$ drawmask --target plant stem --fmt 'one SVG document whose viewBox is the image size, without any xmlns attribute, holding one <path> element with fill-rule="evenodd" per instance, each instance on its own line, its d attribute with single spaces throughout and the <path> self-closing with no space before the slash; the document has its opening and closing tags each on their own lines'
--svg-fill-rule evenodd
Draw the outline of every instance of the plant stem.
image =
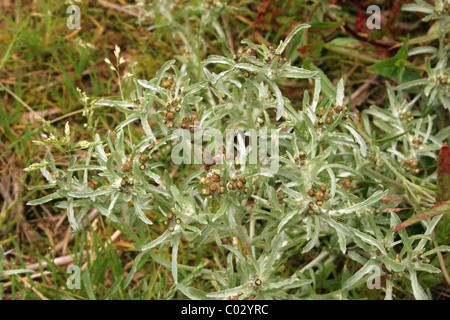
<svg viewBox="0 0 450 320">
<path fill-rule="evenodd" d="M 437 252 L 437 256 L 440 264 L 443 275 L 446 280 L 448 284 L 449 286 L 450 284 L 450 277 L 448 273 L 446 267 L 445 262 L 444 260 L 441 252 Z M 435 248 L 439 246 L 438 245 L 436 241 L 433 241 Z"/>
</svg>

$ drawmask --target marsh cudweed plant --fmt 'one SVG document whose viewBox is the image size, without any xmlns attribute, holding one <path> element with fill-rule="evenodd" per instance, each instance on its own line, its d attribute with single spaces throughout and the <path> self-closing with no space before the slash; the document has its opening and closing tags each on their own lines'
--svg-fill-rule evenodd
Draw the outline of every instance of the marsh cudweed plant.
<svg viewBox="0 0 450 320">
<path fill-rule="evenodd" d="M 122 286 L 127 287 L 143 264 L 152 261 L 171 271 L 176 289 L 191 299 L 283 299 L 316 298 L 341 299 L 351 298 L 351 290 L 364 287 L 373 270 L 380 270 L 381 284 L 386 299 L 393 299 L 393 286 L 399 282 L 418 299 L 426 299 L 431 295 L 419 285 L 418 272 L 440 273 L 429 261 L 437 252 L 448 251 L 449 246 L 430 246 L 433 231 L 442 215 L 422 222 L 422 233 L 412 235 L 405 230 L 393 234 L 394 228 L 401 222 L 395 212 L 385 210 L 405 201 L 417 210 L 433 205 L 432 174 L 419 178 L 424 167 L 423 158 L 434 158 L 446 134 L 433 135 L 433 115 L 425 116 L 412 107 L 419 101 L 431 99 L 431 95 L 419 96 L 410 101 L 404 100 L 401 88 L 396 91 L 387 83 L 388 108 L 374 106 L 362 114 L 362 127 L 352 121 L 353 114 L 346 105 L 344 79 L 323 93 L 319 73 L 291 65 L 282 54 L 294 36 L 310 25 L 300 24 L 276 48 L 243 40 L 241 47 L 234 56 L 211 55 L 197 64 L 194 72 L 184 62 L 167 61 L 150 80 L 132 79 L 133 93 L 129 99 L 113 100 L 84 98 L 86 114 L 92 116 L 93 107 L 108 106 L 123 113 L 125 120 L 105 136 L 94 133 L 92 141 L 71 142 L 69 124 L 62 139 L 47 126 L 47 139 L 38 143 L 49 148 L 46 159 L 28 169 L 40 169 L 48 184 L 33 188 L 50 190 L 49 194 L 28 204 L 36 205 L 56 200 L 56 207 L 64 209 L 74 232 L 80 229 L 80 223 L 88 211 L 93 208 L 134 240 L 134 249 L 140 252 Z M 351 271 L 344 267 L 343 276 L 326 295 L 316 292 L 316 280 L 342 257 L 357 263 L 358 269 Z M 280 90 L 278 82 L 287 78 L 314 83 L 312 92 L 305 91 L 300 105 L 287 99 Z M 211 246 L 215 248 L 211 258 L 216 264 L 189 266 L 183 251 L 194 248 L 198 253 Z M 68 166 L 57 165 L 52 155 L 52 146 L 72 156 Z M 188 173 L 180 180 L 174 180 L 167 170 L 174 165 Z M 305 262 L 295 269 L 287 265 L 293 255 Z M 210 290 L 201 290 L 191 284 L 195 278 Z M 88 150 L 83 157 L 72 155 L 79 149 Z M 439 62 L 434 69 L 441 70 L 446 66 Z M 169 260 L 165 253 L 171 247 Z M 96 129 L 91 119 L 89 128 Z"/>
</svg>

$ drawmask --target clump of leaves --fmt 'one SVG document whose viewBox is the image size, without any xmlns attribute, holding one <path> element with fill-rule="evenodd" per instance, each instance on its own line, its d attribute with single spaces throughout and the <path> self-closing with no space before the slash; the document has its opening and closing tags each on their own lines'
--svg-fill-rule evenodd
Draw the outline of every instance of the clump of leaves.
<svg viewBox="0 0 450 320">
<path fill-rule="evenodd" d="M 320 73 L 296 67 L 282 53 L 297 33 L 310 25 L 300 24 L 275 48 L 242 40 L 243 48 L 232 58 L 216 55 L 206 58 L 194 67 L 202 73 L 196 80 L 192 78 L 186 65 L 178 66 L 174 60 L 167 61 L 151 80 L 133 79 L 134 91 L 130 99 L 91 101 L 96 106 L 111 106 L 125 115 L 125 120 L 104 137 L 96 134 L 94 140 L 86 145 L 87 153 L 82 157 L 73 156 L 66 167 L 56 164 L 49 150 L 44 162 L 33 165 L 41 170 L 49 184 L 33 188 L 57 190 L 27 204 L 36 205 L 56 200 L 56 206 L 66 210 L 73 231 L 77 231 L 83 217 L 92 207 L 134 240 L 134 249 L 140 251 L 124 284 L 126 288 L 147 258 L 172 271 L 175 288 L 191 299 L 244 299 L 351 298 L 353 289 L 362 287 L 373 270 L 378 270 L 385 279 L 385 299 L 392 299 L 394 283 L 402 282 L 418 300 L 426 298 L 427 294 L 417 281 L 417 271 L 440 273 L 427 257 L 438 252 L 450 250 L 448 246 L 428 247 L 432 232 L 442 215 L 423 222 L 422 234 L 410 235 L 404 230 L 392 233 L 401 220 L 393 211 L 387 216 L 380 214 L 385 200 L 399 189 L 405 192 L 409 203 L 417 207 L 427 206 L 433 198 L 428 188 L 414 180 L 413 163 L 420 156 L 434 157 L 438 139 L 431 135 L 433 123 L 430 116 L 423 118 L 411 110 L 414 103 L 405 101 L 387 84 L 390 109 L 372 108 L 363 113 L 364 129 L 350 119 L 353 114 L 344 103 L 345 85 L 343 79 L 329 91 L 332 95 L 322 93 Z M 340 283 L 332 286 L 326 294 L 319 294 L 316 285 L 321 272 L 313 269 L 327 255 L 326 264 L 335 263 L 340 256 L 359 266 L 354 272 L 344 268 Z M 214 267 L 202 266 L 203 274 L 196 279 L 206 290 L 199 290 L 192 282 L 199 271 L 180 259 L 179 252 L 190 248 L 203 249 L 213 246 Z M 304 92 L 301 105 L 297 106 L 283 95 L 277 83 L 282 78 L 309 79 L 314 83 L 313 93 Z M 288 267 L 282 256 L 296 253 L 307 259 L 309 253 L 319 251 L 319 255 L 304 266 Z M 189 173 L 176 180 L 169 172 L 172 163 L 185 168 Z M 172 162 L 160 161 L 168 149 Z M 180 269 L 193 271 L 191 275 L 180 277 Z M 157 224 L 161 232 L 155 236 L 150 230 Z M 259 146 L 254 146 L 255 132 L 260 134 Z M 402 164 L 411 164 L 410 170 L 403 174 Z M 164 253 L 169 246 L 172 252 L 169 261 Z M 374 126 L 386 131 L 382 138 Z M 137 125 L 141 130 L 124 130 Z M 372 124 L 368 116 L 378 117 Z M 392 156 L 402 162 L 392 163 Z M 258 151 L 259 157 L 249 159 Z"/>
</svg>

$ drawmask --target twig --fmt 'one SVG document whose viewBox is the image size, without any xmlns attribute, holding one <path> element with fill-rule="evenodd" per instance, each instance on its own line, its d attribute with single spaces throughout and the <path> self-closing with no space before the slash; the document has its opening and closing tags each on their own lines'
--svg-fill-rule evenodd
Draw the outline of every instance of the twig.
<svg viewBox="0 0 450 320">
<path fill-rule="evenodd" d="M 137 17 L 139 16 L 139 13 L 133 10 L 127 9 L 117 4 L 108 2 L 103 0 L 99 0 L 98 3 L 102 6 L 113 9 L 116 11 L 128 14 L 129 15 Z"/>
<path fill-rule="evenodd" d="M 24 279 L 18 275 L 16 275 L 20 281 L 22 281 L 25 286 L 25 287 L 30 288 L 43 300 L 50 300 L 46 297 L 41 293 L 33 286 L 31 285 Z"/>
<path fill-rule="evenodd" d="M 39 116 L 30 106 L 19 97 L 7 88 L 5 88 L 6 92 L 7 92 L 11 95 L 25 107 L 32 113 L 36 116 Z"/>
<path fill-rule="evenodd" d="M 69 255 L 60 257 L 54 259 L 53 264 L 56 265 L 60 266 L 69 264 L 73 263 L 74 259 L 73 258 L 74 255 Z M 44 269 L 48 267 L 48 263 L 44 261 L 42 264 L 37 263 L 30 265 L 26 266 L 26 269 L 34 270 L 38 270 L 41 265 Z M 84 251 L 82 252 L 82 256 L 83 260 L 87 255 L 87 253 L 88 252 Z"/>
<path fill-rule="evenodd" d="M 45 271 L 42 273 L 37 273 L 30 275 L 30 278 L 33 279 L 40 278 L 42 276 L 50 275 L 53 273 L 50 271 Z M 10 281 L 3 284 L 4 289 L 5 288 L 10 287 L 12 285 L 12 281 Z"/>
</svg>

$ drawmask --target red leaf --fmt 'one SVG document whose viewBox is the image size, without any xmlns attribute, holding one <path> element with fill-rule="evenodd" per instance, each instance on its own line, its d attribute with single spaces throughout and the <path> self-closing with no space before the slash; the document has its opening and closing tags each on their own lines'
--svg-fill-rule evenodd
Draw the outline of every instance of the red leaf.
<svg viewBox="0 0 450 320">
<path fill-rule="evenodd" d="M 420 221 L 428 218 L 442 214 L 446 214 L 450 213 L 450 149 L 447 142 L 444 142 L 439 154 L 438 160 L 437 171 L 436 199 L 437 203 L 436 205 L 412 216 L 406 220 L 401 224 L 395 228 L 393 232 L 395 232 Z"/>
<path fill-rule="evenodd" d="M 413 215 L 398 226 L 392 231 L 395 232 L 416 223 L 427 218 L 433 217 L 438 215 L 450 213 L 450 201 L 444 201 L 446 202 L 441 202 L 432 207 L 429 208 L 417 214 Z"/>
<path fill-rule="evenodd" d="M 437 171 L 437 176 L 436 197 L 436 201 L 439 202 L 450 200 L 450 149 L 447 142 L 444 142 L 443 146 L 440 151 L 438 160 Z"/>
</svg>

